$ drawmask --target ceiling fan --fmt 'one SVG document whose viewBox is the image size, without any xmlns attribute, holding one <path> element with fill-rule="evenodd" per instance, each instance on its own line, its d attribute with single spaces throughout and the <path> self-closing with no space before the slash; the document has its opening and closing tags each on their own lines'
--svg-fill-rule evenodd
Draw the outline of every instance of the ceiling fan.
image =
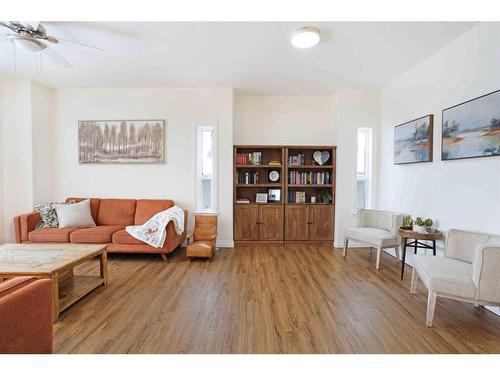
<svg viewBox="0 0 500 375">
<path fill-rule="evenodd" d="M 62 38 L 48 35 L 44 26 L 39 22 L 26 22 L 22 23 L 17 21 L 9 21 L 5 22 L 0 22 L 0 26 L 2 26 L 11 32 L 3 33 L 4 40 L 11 41 L 14 46 L 30 52 L 44 52 L 46 56 L 58 65 L 67 68 L 73 65 L 63 57 L 53 48 L 51 44 L 56 44 L 63 42 L 73 43 L 83 47 L 92 49 L 97 51 L 104 52 L 102 49 L 72 40 Z"/>
</svg>

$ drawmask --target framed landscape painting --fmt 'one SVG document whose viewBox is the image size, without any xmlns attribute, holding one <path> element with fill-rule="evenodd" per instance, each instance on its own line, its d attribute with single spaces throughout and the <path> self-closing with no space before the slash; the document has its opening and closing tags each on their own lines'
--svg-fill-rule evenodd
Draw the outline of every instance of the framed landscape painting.
<svg viewBox="0 0 500 375">
<path fill-rule="evenodd" d="M 447 160 L 481 157 L 500 155 L 500 90 L 494 92 L 468 101 L 443 110 L 442 117 L 442 145 L 441 160 Z"/>
<path fill-rule="evenodd" d="M 432 162 L 433 158 L 433 115 L 431 114 L 419 118 L 399 125 L 395 127 L 394 136 L 394 164 L 403 164 L 425 162 Z"/>
<path fill-rule="evenodd" d="M 78 135 L 79 163 L 84 164 L 155 164 L 164 163 L 165 143 L 165 120 L 120 120 L 118 121 L 78 121 Z"/>
</svg>

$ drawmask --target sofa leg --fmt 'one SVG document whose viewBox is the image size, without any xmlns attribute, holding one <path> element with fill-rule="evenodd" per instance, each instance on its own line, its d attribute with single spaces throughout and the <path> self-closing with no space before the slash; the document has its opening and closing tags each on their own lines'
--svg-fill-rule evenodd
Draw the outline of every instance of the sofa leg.
<svg viewBox="0 0 500 375">
<path fill-rule="evenodd" d="M 418 274 L 415 269 L 416 268 L 413 268 L 411 281 L 410 294 L 416 294 L 416 290 L 418 278 Z"/>
<path fill-rule="evenodd" d="M 428 292 L 428 302 L 427 309 L 426 324 L 428 327 L 432 327 L 433 320 L 435 308 L 436 303 L 437 293 L 430 290 Z"/>
<path fill-rule="evenodd" d="M 168 262 L 167 255 L 163 253 L 160 253 L 161 257 L 162 257 L 163 261 L 167 263 Z"/>
<path fill-rule="evenodd" d="M 382 249 L 383 248 L 379 247 L 377 249 L 376 267 L 377 271 L 380 267 L 380 264 Z"/>
<path fill-rule="evenodd" d="M 345 258 L 346 254 L 349 240 L 346 237 L 344 240 L 343 255 Z"/>
</svg>

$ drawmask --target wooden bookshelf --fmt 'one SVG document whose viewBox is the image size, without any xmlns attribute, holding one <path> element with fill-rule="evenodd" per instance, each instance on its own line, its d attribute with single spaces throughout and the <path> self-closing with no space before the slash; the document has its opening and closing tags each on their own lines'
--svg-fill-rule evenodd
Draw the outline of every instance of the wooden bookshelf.
<svg viewBox="0 0 500 375">
<path fill-rule="evenodd" d="M 234 238 L 237 243 L 308 243 L 312 242 L 323 243 L 333 243 L 336 173 L 336 146 L 292 146 L 236 145 L 234 149 L 234 180 L 233 185 L 234 207 Z M 256 202 L 257 193 L 269 193 L 269 189 L 280 189 L 280 201 L 263 203 Z M 315 162 L 313 155 L 317 151 L 327 151 L 331 157 L 321 165 Z M 322 192 L 330 192 L 333 201 L 327 203 L 321 201 Z M 274 170 L 280 174 L 277 182 L 270 181 L 269 173 Z M 294 161 L 298 162 L 298 154 L 302 155 L 299 165 L 289 164 L 289 157 L 296 157 Z M 300 180 L 290 181 L 290 175 L 300 173 Z M 306 197 L 304 202 L 296 200 L 296 192 L 301 192 L 300 196 Z M 248 203 L 237 202 L 240 199 L 247 199 Z M 277 162 L 281 165 L 269 165 L 270 162 Z M 311 202 L 312 197 L 316 197 L 316 203 Z M 247 158 L 241 158 L 245 153 Z"/>
</svg>

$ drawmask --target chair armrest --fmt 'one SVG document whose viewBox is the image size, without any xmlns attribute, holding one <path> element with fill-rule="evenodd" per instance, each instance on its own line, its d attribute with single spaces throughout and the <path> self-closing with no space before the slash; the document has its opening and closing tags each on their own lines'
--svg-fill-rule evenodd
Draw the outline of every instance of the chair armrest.
<svg viewBox="0 0 500 375">
<path fill-rule="evenodd" d="M 500 267 L 500 244 L 489 244 L 484 243 L 477 245 L 475 250 L 472 267 L 472 279 L 477 289 L 477 293 L 476 298 L 483 301 L 500 302 L 500 285 L 499 281 Z"/>
<path fill-rule="evenodd" d="M 32 212 L 27 214 L 21 215 L 14 217 L 14 223 L 16 239 L 17 243 L 25 242 L 29 241 L 28 237 L 28 233 L 36 229 L 36 225 L 37 225 L 41 218 L 40 214 L 37 212 Z"/>
<path fill-rule="evenodd" d="M 48 279 L 37 280 L 29 277 L 17 277 L 0 284 L 0 353 L 4 354 L 8 353 L 15 354 L 52 353 L 53 333 L 52 280 Z"/>
</svg>

